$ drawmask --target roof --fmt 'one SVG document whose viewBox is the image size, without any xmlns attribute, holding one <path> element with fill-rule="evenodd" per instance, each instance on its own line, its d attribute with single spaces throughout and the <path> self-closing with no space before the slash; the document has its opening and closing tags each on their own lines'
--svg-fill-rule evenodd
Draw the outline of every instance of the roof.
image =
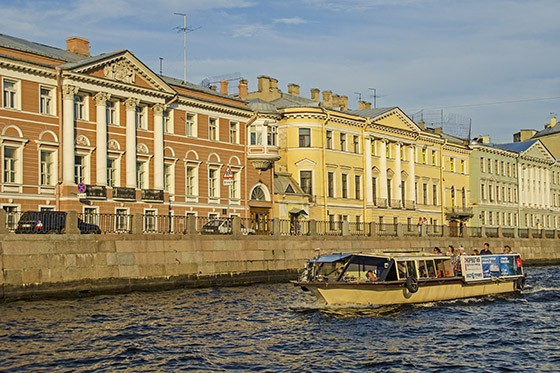
<svg viewBox="0 0 560 373">
<path fill-rule="evenodd" d="M 218 92 L 218 91 L 208 88 L 193 83 L 182 81 L 184 80 L 162 75 L 159 75 L 162 80 L 168 84 L 184 88 L 201 92 L 220 97 L 224 97 L 232 100 L 241 102 L 245 102 L 247 101 L 239 98 L 228 95 L 226 95 Z"/>
<path fill-rule="evenodd" d="M 276 106 L 271 103 L 265 101 L 260 99 L 253 99 L 249 100 L 249 107 L 254 111 L 261 113 L 272 113 L 276 114 L 277 113 Z"/>
<path fill-rule="evenodd" d="M 301 188 L 295 179 L 288 173 L 275 173 L 274 178 L 274 189 L 276 193 L 283 194 L 297 194 L 304 195 L 306 194 Z M 289 186 L 293 191 L 287 192 Z"/>
<path fill-rule="evenodd" d="M 349 110 L 348 113 L 352 114 L 366 118 L 374 118 L 385 113 L 393 110 L 399 108 L 395 106 L 393 107 L 379 108 L 369 109 L 365 109 Z"/>
<path fill-rule="evenodd" d="M 554 134 L 560 133 L 560 125 L 554 125 L 556 126 L 546 128 L 536 133 L 533 137 L 534 138 L 546 136 Z"/>
<path fill-rule="evenodd" d="M 504 144 L 491 144 L 491 146 L 502 149 L 514 152 L 519 153 L 523 152 L 527 150 L 537 142 L 539 140 L 526 140 L 528 141 L 510 143 Z"/>
<path fill-rule="evenodd" d="M 304 107 L 319 107 L 319 102 L 304 97 L 288 94 L 283 92 L 281 97 L 270 102 L 278 108 Z"/>
<path fill-rule="evenodd" d="M 60 60 L 67 62 L 77 62 L 89 57 L 62 49 L 49 46 L 43 44 L 37 43 L 14 37 L 8 35 L 0 34 L 0 47 L 8 48 L 20 51 Z"/>
</svg>

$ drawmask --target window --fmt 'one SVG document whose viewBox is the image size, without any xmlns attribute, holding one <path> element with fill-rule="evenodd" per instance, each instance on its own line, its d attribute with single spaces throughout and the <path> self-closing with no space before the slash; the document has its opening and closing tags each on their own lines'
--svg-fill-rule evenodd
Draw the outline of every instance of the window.
<svg viewBox="0 0 560 373">
<path fill-rule="evenodd" d="M 456 197 L 455 188 L 453 185 L 451 188 L 451 206 L 454 207 L 456 206 Z"/>
<path fill-rule="evenodd" d="M 129 216 L 128 209 L 124 208 L 116 208 L 115 213 L 115 230 L 117 233 L 124 232 L 128 232 L 129 230 Z"/>
<path fill-rule="evenodd" d="M 197 168 L 193 166 L 187 166 L 186 171 L 186 195 L 189 196 L 194 196 L 198 195 L 197 178 Z"/>
<path fill-rule="evenodd" d="M 405 151 L 404 145 L 403 147 L 401 144 L 400 149 L 400 158 L 403 162 L 404 161 L 406 160 Z"/>
<path fill-rule="evenodd" d="M 422 162 L 423 164 L 427 164 L 427 151 L 426 149 L 422 149 L 422 154 L 421 152 L 422 158 Z"/>
<path fill-rule="evenodd" d="M 355 175 L 355 199 L 361 199 L 361 176 L 359 175 Z"/>
<path fill-rule="evenodd" d="M 485 172 L 484 165 L 485 167 L 484 159 L 482 156 L 480 159 L 480 166 L 479 164 L 480 170 L 481 172 Z"/>
<path fill-rule="evenodd" d="M 309 128 L 300 128 L 299 131 L 299 147 L 310 147 L 311 145 L 310 133 L 311 133 Z"/>
<path fill-rule="evenodd" d="M 208 127 L 208 139 L 213 141 L 217 141 L 218 139 L 218 130 L 217 125 L 218 127 L 217 119 L 215 118 L 209 118 Z"/>
<path fill-rule="evenodd" d="M 191 113 L 186 113 L 185 117 L 186 119 L 186 136 L 195 137 L 197 136 L 196 115 Z"/>
<path fill-rule="evenodd" d="M 432 188 L 432 202 L 434 206 L 437 206 L 438 202 L 438 185 L 433 185 Z M 452 192 L 453 194 L 453 190 L 452 188 Z M 454 206 L 454 204 L 451 205 Z"/>
<path fill-rule="evenodd" d="M 232 184 L 229 187 L 229 198 L 232 199 L 240 199 L 240 173 L 238 172 L 233 172 L 233 177 L 231 180 Z"/>
<path fill-rule="evenodd" d="M 54 90 L 51 88 L 45 87 L 41 87 L 40 90 L 40 113 L 43 114 L 50 115 L 54 115 Z"/>
<path fill-rule="evenodd" d="M 82 155 L 76 155 L 75 158 L 75 182 L 76 184 L 81 183 L 85 183 L 86 181 L 86 157 Z"/>
<path fill-rule="evenodd" d="M 329 230 L 334 231 L 332 230 L 336 230 L 336 226 L 335 215 L 331 214 L 328 215 L 329 226 Z"/>
<path fill-rule="evenodd" d="M 341 186 L 342 190 L 342 198 L 348 198 L 348 175 L 346 174 L 342 174 Z"/>
<path fill-rule="evenodd" d="M 271 125 L 267 126 L 267 145 L 272 146 L 276 146 L 277 142 L 277 126 L 275 125 Z"/>
<path fill-rule="evenodd" d="M 463 174 L 466 174 L 466 164 L 465 160 L 461 160 L 460 164 L 461 170 L 459 171 Z"/>
<path fill-rule="evenodd" d="M 40 185 L 49 185 L 51 186 L 55 184 L 54 175 L 54 151 L 46 151 L 42 150 L 40 153 Z"/>
<path fill-rule="evenodd" d="M 250 145 L 262 145 L 262 134 L 259 127 L 255 125 L 251 125 L 249 128 L 250 140 Z"/>
<path fill-rule="evenodd" d="M 385 148 L 386 154 L 386 158 L 391 158 L 391 148 L 390 143 L 387 142 Z"/>
<path fill-rule="evenodd" d="M 108 100 L 107 102 L 106 100 L 106 124 L 109 125 L 111 124 L 114 125 L 118 124 L 117 107 L 116 103 L 113 101 Z"/>
<path fill-rule="evenodd" d="M 135 123 L 136 129 L 147 129 L 147 126 L 145 113 L 146 107 L 142 106 L 136 106 L 135 113 Z"/>
<path fill-rule="evenodd" d="M 377 179 L 376 177 L 372 177 L 372 198 L 374 205 L 377 205 Z"/>
<path fill-rule="evenodd" d="M 360 152 L 359 143 L 359 136 L 355 135 L 353 137 L 353 143 L 354 153 L 358 153 Z"/>
<path fill-rule="evenodd" d="M 449 160 L 449 168 L 450 172 L 455 172 L 455 162 L 454 158 L 451 157 Z"/>
<path fill-rule="evenodd" d="M 218 178 L 218 171 L 215 169 L 209 169 L 208 174 L 208 196 L 213 198 L 218 197 L 218 187 L 219 183 Z"/>
<path fill-rule="evenodd" d="M 492 166 L 491 159 L 487 159 L 487 170 L 485 170 L 489 173 L 492 173 Z"/>
<path fill-rule="evenodd" d="M 165 133 L 172 133 L 174 132 L 173 123 L 173 111 L 171 110 L 166 110 L 162 112 L 163 118 L 162 116 L 163 124 L 163 129 Z"/>
<path fill-rule="evenodd" d="M 341 151 L 345 151 L 347 150 L 346 145 L 346 141 L 347 135 L 344 133 L 340 133 L 340 149 Z"/>
<path fill-rule="evenodd" d="M 170 193 L 174 193 L 174 168 L 173 164 L 166 164 L 168 163 L 164 164 L 164 189 L 165 191 Z"/>
<path fill-rule="evenodd" d="M 18 148 L 8 147 L 4 147 L 4 160 L 3 164 L 4 170 L 4 174 L 3 181 L 6 183 L 14 183 L 18 182 L 17 178 L 18 174 L 19 161 L 18 152 Z"/>
<path fill-rule="evenodd" d="M 136 185 L 138 189 L 147 189 L 146 186 L 148 181 L 147 174 L 147 164 L 146 162 L 138 161 L 136 164 L 136 177 L 137 185 Z"/>
<path fill-rule="evenodd" d="M 251 200 L 262 201 L 266 201 L 266 195 L 262 188 L 260 186 L 256 186 L 251 193 Z"/>
<path fill-rule="evenodd" d="M 374 156 L 378 153 L 377 152 L 376 148 L 377 148 L 375 140 L 372 139 L 371 142 L 371 155 Z"/>
<path fill-rule="evenodd" d="M 144 211 L 144 231 L 147 232 L 156 232 L 157 228 L 156 220 L 157 218 L 157 211 L 152 209 L 148 209 Z"/>
<path fill-rule="evenodd" d="M 486 200 L 485 189 L 486 191 L 485 185 L 486 184 L 481 184 L 481 200 Z"/>
<path fill-rule="evenodd" d="M 233 144 L 237 144 L 239 143 L 238 136 L 238 129 L 239 123 L 237 122 L 230 121 L 229 128 L 229 142 Z"/>
<path fill-rule="evenodd" d="M 107 161 L 107 185 L 111 187 L 115 187 L 116 185 L 116 174 L 117 176 L 116 164 L 117 160 L 108 158 Z"/>
<path fill-rule="evenodd" d="M 307 194 L 312 195 L 313 190 L 312 189 L 312 171 L 300 171 L 300 185 L 303 191 Z"/>
<path fill-rule="evenodd" d="M 431 155 L 431 164 L 433 165 L 437 165 L 437 154 L 435 150 L 432 150 Z"/>
<path fill-rule="evenodd" d="M 494 172 L 499 175 L 500 172 L 499 167 L 499 162 L 500 161 L 496 160 L 494 162 Z"/>
<path fill-rule="evenodd" d="M 18 211 L 18 207 L 16 206 L 7 206 L 5 205 L 1 207 L 6 211 L 6 226 L 8 230 L 13 231 L 17 228 L 18 220 L 20 216 L 20 214 Z"/>
<path fill-rule="evenodd" d="M 422 185 L 423 195 L 423 204 L 426 205 L 428 204 L 428 185 L 427 183 L 423 183 Z"/>
<path fill-rule="evenodd" d="M 99 217 L 98 208 L 96 207 L 84 207 L 83 214 L 83 218 L 84 222 L 91 224 L 99 224 Z"/>
<path fill-rule="evenodd" d="M 19 107 L 19 82 L 11 80 L 5 79 L 3 81 L 3 108 L 18 109 Z"/>
<path fill-rule="evenodd" d="M 328 172 L 327 184 L 328 186 L 328 197 L 334 198 L 334 173 L 332 172 Z"/>
<path fill-rule="evenodd" d="M 326 133 L 326 148 L 328 149 L 332 149 L 333 147 L 333 142 L 332 144 L 333 138 L 333 132 L 329 130 L 327 130 Z"/>
<path fill-rule="evenodd" d="M 86 100 L 85 96 L 79 95 L 75 95 L 74 98 L 74 119 L 77 120 L 85 120 L 87 119 L 86 114 Z"/>
</svg>

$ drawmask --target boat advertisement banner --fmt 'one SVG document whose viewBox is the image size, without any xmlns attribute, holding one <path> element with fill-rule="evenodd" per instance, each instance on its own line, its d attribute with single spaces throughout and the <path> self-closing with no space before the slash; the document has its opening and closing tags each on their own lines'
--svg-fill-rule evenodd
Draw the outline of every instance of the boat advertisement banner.
<svg viewBox="0 0 560 373">
<path fill-rule="evenodd" d="M 464 277 L 465 281 L 474 281 L 483 279 L 482 256 L 461 256 L 461 261 L 462 273 Z"/>
<path fill-rule="evenodd" d="M 462 271 L 465 281 L 474 281 L 498 277 L 517 276 L 517 266 L 515 260 L 515 256 L 511 255 L 481 255 L 479 256 L 462 256 L 461 259 Z"/>
</svg>

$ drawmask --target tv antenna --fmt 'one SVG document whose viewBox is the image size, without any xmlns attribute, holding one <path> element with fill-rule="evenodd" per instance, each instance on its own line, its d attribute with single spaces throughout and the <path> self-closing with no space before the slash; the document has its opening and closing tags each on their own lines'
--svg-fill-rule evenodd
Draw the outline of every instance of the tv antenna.
<svg viewBox="0 0 560 373">
<path fill-rule="evenodd" d="M 369 96 L 372 98 L 373 98 L 373 107 L 376 108 L 377 106 L 377 98 L 384 97 L 385 97 L 385 95 L 381 96 L 378 96 L 376 92 L 378 91 L 374 88 L 368 88 L 369 90 L 373 92 L 373 94 Z"/>
<path fill-rule="evenodd" d="M 355 93 L 358 97 L 358 100 L 361 101 L 362 99 L 362 94 L 359 92 L 354 92 L 354 95 Z"/>
<path fill-rule="evenodd" d="M 178 27 L 174 28 L 179 32 L 183 31 L 183 83 L 187 83 L 187 66 L 186 59 L 187 61 L 186 50 L 186 43 L 187 37 L 186 39 L 187 32 L 192 32 L 202 27 L 198 27 L 193 29 L 187 27 L 187 15 L 183 13 L 174 12 L 175 15 L 179 15 L 183 17 L 183 27 Z"/>
</svg>

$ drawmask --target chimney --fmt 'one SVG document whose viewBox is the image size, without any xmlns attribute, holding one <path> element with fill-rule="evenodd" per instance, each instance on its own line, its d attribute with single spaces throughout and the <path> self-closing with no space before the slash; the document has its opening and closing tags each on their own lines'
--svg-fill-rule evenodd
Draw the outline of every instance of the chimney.
<svg viewBox="0 0 560 373">
<path fill-rule="evenodd" d="M 425 130 L 426 129 L 425 122 L 422 118 L 418 123 L 418 126 L 423 130 Z"/>
<path fill-rule="evenodd" d="M 89 45 L 89 40 L 87 39 L 76 36 L 73 36 L 66 39 L 66 45 L 67 51 L 89 57 L 90 56 Z"/>
<path fill-rule="evenodd" d="M 270 91 L 274 93 L 277 93 L 278 91 L 278 80 L 273 78 L 270 78 Z"/>
<path fill-rule="evenodd" d="M 228 81 L 226 80 L 221 80 L 220 83 L 220 93 L 226 95 L 228 95 Z"/>
<path fill-rule="evenodd" d="M 311 91 L 311 100 L 318 102 L 320 101 L 320 90 L 317 88 L 312 88 Z"/>
<path fill-rule="evenodd" d="M 327 91 L 323 91 L 322 95 L 323 97 L 323 105 L 328 108 L 331 108 L 332 106 L 332 91 L 328 90 Z"/>
<path fill-rule="evenodd" d="M 546 123 L 545 128 L 550 128 L 554 127 L 557 123 L 557 119 L 556 116 L 551 116 L 550 121 L 551 122 L 547 124 Z"/>
<path fill-rule="evenodd" d="M 288 84 L 288 92 L 290 95 L 299 96 L 300 94 L 300 86 L 296 84 L 290 83 L 292 84 Z"/>
<path fill-rule="evenodd" d="M 209 88 L 210 90 L 217 91 L 217 86 L 215 85 L 210 85 Z"/>
<path fill-rule="evenodd" d="M 359 100 L 358 103 L 358 110 L 362 110 L 371 109 L 371 104 L 372 103 L 368 102 L 362 100 Z"/>
<path fill-rule="evenodd" d="M 267 76 L 259 76 L 258 78 L 257 76 L 258 82 L 258 92 L 263 93 L 268 93 L 270 90 L 270 78 Z"/>
<path fill-rule="evenodd" d="M 248 81 L 244 79 L 243 79 L 239 81 L 238 90 L 239 99 L 240 98 L 246 100 L 248 97 Z"/>
<path fill-rule="evenodd" d="M 348 111 L 348 97 L 346 96 L 340 96 L 340 107 L 341 111 Z"/>
</svg>

